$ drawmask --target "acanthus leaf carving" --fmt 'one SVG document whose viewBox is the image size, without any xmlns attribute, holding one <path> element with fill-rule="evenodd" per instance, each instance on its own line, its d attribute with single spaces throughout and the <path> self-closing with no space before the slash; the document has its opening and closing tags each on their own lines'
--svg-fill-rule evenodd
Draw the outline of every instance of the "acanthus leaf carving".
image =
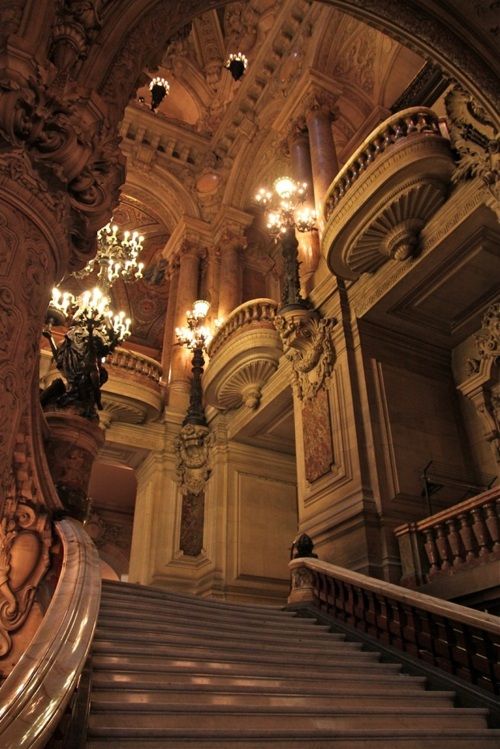
<svg viewBox="0 0 500 749">
<path fill-rule="evenodd" d="M 294 310 L 290 313 L 278 315 L 274 318 L 274 323 L 280 335 L 283 345 L 284 353 L 291 363 L 296 393 L 300 400 L 306 400 L 314 397 L 324 387 L 333 370 L 336 358 L 332 337 L 332 331 L 337 322 L 335 318 L 321 318 L 317 312 L 312 310 Z"/>
</svg>

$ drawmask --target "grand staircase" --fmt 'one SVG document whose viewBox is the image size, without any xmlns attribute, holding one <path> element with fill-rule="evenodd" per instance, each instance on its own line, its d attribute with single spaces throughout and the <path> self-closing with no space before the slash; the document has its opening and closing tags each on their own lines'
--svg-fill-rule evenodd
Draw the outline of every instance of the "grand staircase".
<svg viewBox="0 0 500 749">
<path fill-rule="evenodd" d="M 134 749 L 138 747 L 221 749 L 281 749 L 285 747 L 352 749 L 445 749 L 500 748 L 500 731 L 487 729 L 486 710 L 455 708 L 453 692 L 426 691 L 425 678 L 404 675 L 398 663 L 381 663 L 377 653 L 363 651 L 360 644 L 352 642 L 309 619 L 298 618 L 291 612 L 202 600 L 135 585 L 105 582 L 92 657 L 93 677 L 87 743 L 88 749 Z"/>
</svg>

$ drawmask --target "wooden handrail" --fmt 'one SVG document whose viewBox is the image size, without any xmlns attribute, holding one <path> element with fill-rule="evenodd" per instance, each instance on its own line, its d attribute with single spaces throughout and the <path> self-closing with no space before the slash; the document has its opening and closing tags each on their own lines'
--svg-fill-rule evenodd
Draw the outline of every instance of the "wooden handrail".
<svg viewBox="0 0 500 749">
<path fill-rule="evenodd" d="M 338 619 L 382 642 L 427 662 L 473 684 L 496 694 L 500 693 L 499 671 L 500 637 L 500 621 L 497 617 L 420 593 L 312 558 L 298 558 L 291 561 L 292 587 L 289 599 L 289 605 L 307 602 L 309 592 L 309 602 L 331 614 Z"/>
<path fill-rule="evenodd" d="M 63 552 L 63 561 L 59 580 L 44 618 L 31 643 L 0 689 L 0 746 L 4 749 L 38 749 L 45 745 L 65 710 L 85 663 L 93 637 L 100 601 L 100 568 L 96 548 L 80 523 L 70 518 L 55 523 L 55 530 L 61 541 Z"/>
</svg>

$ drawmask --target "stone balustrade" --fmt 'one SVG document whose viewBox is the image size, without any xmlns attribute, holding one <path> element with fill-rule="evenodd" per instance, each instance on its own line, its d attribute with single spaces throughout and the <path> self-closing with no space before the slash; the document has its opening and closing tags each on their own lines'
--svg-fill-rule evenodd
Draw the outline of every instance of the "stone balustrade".
<svg viewBox="0 0 500 749">
<path fill-rule="evenodd" d="M 237 409 L 243 404 L 252 409 L 259 407 L 263 386 L 276 370 L 282 349 L 279 335 L 274 325 L 278 303 L 270 299 L 260 298 L 245 303 L 236 308 L 226 319 L 212 340 L 208 348 L 210 360 L 203 378 L 203 383 L 206 402 L 221 410 Z"/>
<path fill-rule="evenodd" d="M 244 326 L 256 323 L 264 326 L 273 327 L 273 323 L 278 305 L 275 301 L 267 298 L 260 298 L 243 303 L 233 310 L 223 322 L 214 336 L 208 347 L 208 356 L 213 357 L 216 353 L 235 333 L 239 333 Z"/>
<path fill-rule="evenodd" d="M 422 107 L 413 107 L 397 113 L 379 125 L 363 142 L 353 154 L 336 176 L 326 195 L 324 213 L 327 221 L 335 207 L 358 178 L 377 157 L 395 144 L 399 144 L 401 139 L 410 137 L 415 134 L 430 133 L 440 136 L 439 120 L 436 114 L 430 109 Z"/>
<path fill-rule="evenodd" d="M 413 588 L 431 581 L 439 576 L 450 575 L 462 570 L 500 559 L 500 533 L 499 529 L 500 487 L 496 487 L 477 496 L 415 523 L 407 523 L 395 529 L 395 534 L 398 540 L 403 568 L 402 584 Z"/>
<path fill-rule="evenodd" d="M 159 384 L 162 373 L 162 368 L 160 363 L 153 359 L 143 354 L 121 348 L 117 348 L 106 360 L 106 364 L 114 369 L 119 369 L 129 374 L 137 375 L 138 377 L 145 378 L 153 383 Z"/>
<path fill-rule="evenodd" d="M 325 223 L 322 240 L 322 251 L 331 271 L 342 277 L 354 280 L 364 273 L 373 273 L 389 261 L 405 261 L 417 256 L 420 251 L 420 235 L 430 219 L 447 199 L 454 162 L 449 140 L 441 134 L 438 117 L 432 110 L 415 106 L 392 116 L 379 125 L 365 140 L 335 177 L 326 194 L 324 209 Z"/>
</svg>

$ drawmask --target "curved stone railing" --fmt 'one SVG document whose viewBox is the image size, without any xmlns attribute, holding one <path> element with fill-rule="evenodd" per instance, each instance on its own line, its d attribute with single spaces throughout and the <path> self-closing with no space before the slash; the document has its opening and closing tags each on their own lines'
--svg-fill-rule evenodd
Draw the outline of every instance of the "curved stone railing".
<svg viewBox="0 0 500 749">
<path fill-rule="evenodd" d="M 403 568 L 402 584 L 414 587 L 424 584 L 437 576 L 446 576 L 491 561 L 500 560 L 500 486 L 494 488 L 417 522 L 403 524 L 394 530 L 399 544 Z"/>
<path fill-rule="evenodd" d="M 112 367 L 123 370 L 128 373 L 134 374 L 150 380 L 155 383 L 159 384 L 162 373 L 162 368 L 160 363 L 153 359 L 143 354 L 121 348 L 117 348 L 112 354 L 107 357 L 106 363 Z"/>
<path fill-rule="evenodd" d="M 77 521 L 65 519 L 54 525 L 62 545 L 62 570 L 52 598 L 42 622 L 29 646 L 7 678 L 0 690 L 0 746 L 4 749 L 36 749 L 44 746 L 58 723 L 70 699 L 86 660 L 93 637 L 100 601 L 100 570 L 97 552 L 92 541 Z"/>
<path fill-rule="evenodd" d="M 378 156 L 394 145 L 399 143 L 402 139 L 410 137 L 415 134 L 430 133 L 441 136 L 438 117 L 432 110 L 424 107 L 413 107 L 397 113 L 384 121 L 369 135 L 352 155 L 336 176 L 329 188 L 325 200 L 324 214 L 327 221 L 329 219 L 335 207 L 362 173 L 376 160 Z"/>
<path fill-rule="evenodd" d="M 272 323 L 274 319 L 278 305 L 276 301 L 266 298 L 260 298 L 245 302 L 233 310 L 220 327 L 210 343 L 208 349 L 208 355 L 211 357 L 235 334 L 241 331 L 244 326 L 255 323 Z"/>
<path fill-rule="evenodd" d="M 498 617 L 414 591 L 312 558 L 296 558 L 289 563 L 292 579 L 292 586 L 288 601 L 290 607 L 310 607 L 323 610 L 340 623 L 359 631 L 386 645 L 408 654 L 491 693 L 498 694 L 500 690 L 499 676 L 500 624 Z"/>
</svg>

